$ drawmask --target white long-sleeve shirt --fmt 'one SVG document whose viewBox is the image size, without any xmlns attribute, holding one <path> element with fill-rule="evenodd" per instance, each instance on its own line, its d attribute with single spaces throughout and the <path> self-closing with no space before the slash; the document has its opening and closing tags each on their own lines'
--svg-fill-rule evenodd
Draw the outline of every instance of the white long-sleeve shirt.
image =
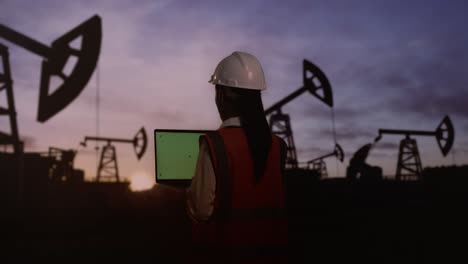
<svg viewBox="0 0 468 264">
<path fill-rule="evenodd" d="M 216 179 L 212 163 L 210 157 L 209 148 L 203 140 L 200 146 L 194 178 L 192 178 L 191 185 L 186 191 L 187 197 L 187 211 L 189 215 L 193 220 L 200 221 L 206 220 L 212 215 L 216 189 Z M 237 127 L 241 126 L 240 117 L 232 117 L 227 119 L 221 124 L 220 128 L 231 126 Z"/>
</svg>

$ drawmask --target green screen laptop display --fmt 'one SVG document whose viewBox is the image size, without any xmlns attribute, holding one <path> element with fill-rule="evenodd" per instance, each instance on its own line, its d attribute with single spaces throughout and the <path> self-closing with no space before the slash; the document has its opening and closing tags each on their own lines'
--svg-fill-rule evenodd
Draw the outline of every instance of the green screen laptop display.
<svg viewBox="0 0 468 264">
<path fill-rule="evenodd" d="M 154 132 L 156 181 L 160 183 L 180 183 L 182 184 L 190 182 L 194 174 L 198 157 L 199 147 L 199 137 L 209 131 L 191 130 L 178 130 L 156 129 Z"/>
</svg>

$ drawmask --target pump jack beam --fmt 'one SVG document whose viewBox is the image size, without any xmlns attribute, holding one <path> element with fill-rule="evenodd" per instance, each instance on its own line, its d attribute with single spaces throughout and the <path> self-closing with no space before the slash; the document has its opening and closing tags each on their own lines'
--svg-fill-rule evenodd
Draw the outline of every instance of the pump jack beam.
<svg viewBox="0 0 468 264">
<path fill-rule="evenodd" d="M 39 102 L 37 120 L 42 123 L 45 122 L 62 110 L 74 100 L 78 96 L 88 83 L 96 67 L 100 52 L 102 38 L 101 19 L 99 16 L 95 15 L 83 23 L 53 42 L 50 47 L 43 44 L 31 38 L 5 26 L 0 23 L 0 37 L 5 39 L 34 53 L 44 58 L 42 65 L 42 69 L 40 85 Z M 63 71 L 64 67 L 71 56 L 77 57 L 77 63 L 68 77 Z M 62 85 L 57 88 L 54 92 L 49 93 L 50 87 L 50 79 L 54 74 L 63 80 Z M 68 44 L 81 37 L 81 50 L 73 48 Z"/>
<path fill-rule="evenodd" d="M 146 131 L 143 126 L 136 134 L 133 139 L 110 138 L 100 137 L 90 137 L 86 136 L 83 142 L 80 143 L 81 145 L 86 146 L 87 141 L 92 141 L 105 142 L 109 145 L 112 143 L 129 143 L 133 144 L 135 152 L 136 155 L 138 159 L 141 159 L 145 152 L 147 147 L 147 136 Z"/>
<path fill-rule="evenodd" d="M 312 63 L 307 60 L 303 60 L 303 86 L 283 99 L 276 103 L 265 111 L 265 115 L 268 115 L 275 111 L 276 111 L 305 92 L 308 91 L 313 95 L 326 104 L 331 107 L 333 107 L 333 98 L 332 89 L 328 79 L 321 69 Z M 317 92 L 322 91 L 322 95 Z"/>
<path fill-rule="evenodd" d="M 383 134 L 405 135 L 408 139 L 410 135 L 423 136 L 435 136 L 438 144 L 443 156 L 446 156 L 451 149 L 453 145 L 455 135 L 454 128 L 449 116 L 445 116 L 444 118 L 435 131 L 408 130 L 384 129 L 379 129 L 378 135 L 375 141 L 379 141 L 382 137 Z"/>
<path fill-rule="evenodd" d="M 343 162 L 344 158 L 344 153 L 340 145 L 338 144 L 335 145 L 335 149 L 333 152 L 322 156 L 308 161 L 308 163 L 312 163 L 319 160 L 323 160 L 324 159 L 332 156 L 336 156 L 339 161 L 342 162 Z"/>
</svg>

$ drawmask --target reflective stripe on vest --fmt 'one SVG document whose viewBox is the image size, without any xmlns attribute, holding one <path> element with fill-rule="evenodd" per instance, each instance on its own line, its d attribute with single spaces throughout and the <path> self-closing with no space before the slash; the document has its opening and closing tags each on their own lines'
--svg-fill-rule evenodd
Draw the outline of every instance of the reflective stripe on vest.
<svg viewBox="0 0 468 264">
<path fill-rule="evenodd" d="M 284 195 L 282 179 L 282 171 L 284 167 L 285 150 L 283 141 L 275 136 L 272 137 L 272 143 L 265 170 L 265 174 L 256 185 L 253 170 L 253 161 L 250 154 L 246 137 L 242 128 L 223 128 L 217 131 L 209 133 L 199 139 L 207 142 L 216 177 L 216 188 L 215 203 L 212 218 L 208 221 L 194 224 L 193 230 L 194 240 L 198 242 L 221 245 L 239 245 L 243 246 L 252 245 L 283 244 L 287 243 L 287 224 L 284 209 Z"/>
</svg>

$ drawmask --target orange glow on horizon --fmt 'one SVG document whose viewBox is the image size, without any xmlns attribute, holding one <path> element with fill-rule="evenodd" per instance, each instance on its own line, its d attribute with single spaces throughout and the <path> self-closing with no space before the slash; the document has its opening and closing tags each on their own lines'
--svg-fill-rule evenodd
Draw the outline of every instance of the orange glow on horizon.
<svg viewBox="0 0 468 264">
<path fill-rule="evenodd" d="M 130 186 L 131 191 L 136 192 L 148 190 L 152 188 L 155 184 L 154 179 L 147 174 L 148 173 L 140 172 L 135 172 L 130 178 Z"/>
</svg>

